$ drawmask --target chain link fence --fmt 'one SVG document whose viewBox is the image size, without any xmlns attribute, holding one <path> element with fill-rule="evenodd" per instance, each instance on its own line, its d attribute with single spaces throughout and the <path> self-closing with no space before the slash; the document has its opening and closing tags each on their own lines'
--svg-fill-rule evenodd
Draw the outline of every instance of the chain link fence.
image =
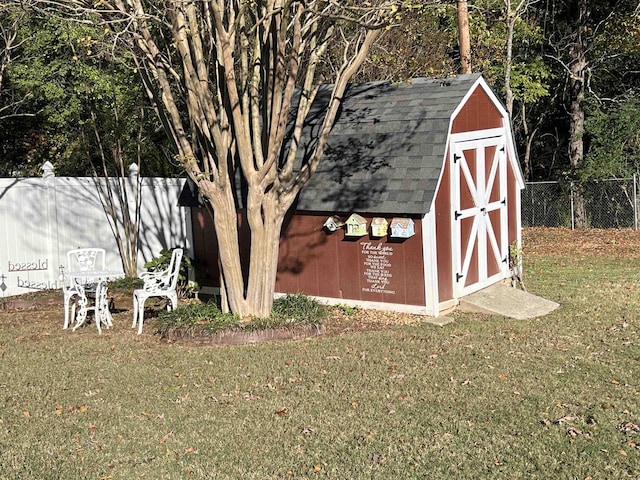
<svg viewBox="0 0 640 480">
<path fill-rule="evenodd" d="M 576 228 L 582 226 L 590 228 L 629 228 L 638 229 L 638 180 L 635 174 L 633 178 L 604 180 L 585 182 L 527 182 L 522 197 L 522 225 L 526 227 L 540 226 Z"/>
</svg>

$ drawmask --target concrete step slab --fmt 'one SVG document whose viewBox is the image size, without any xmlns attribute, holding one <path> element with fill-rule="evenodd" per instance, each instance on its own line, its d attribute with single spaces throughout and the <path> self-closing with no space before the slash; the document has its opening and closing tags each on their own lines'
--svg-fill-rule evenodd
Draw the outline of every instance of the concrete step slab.
<svg viewBox="0 0 640 480">
<path fill-rule="evenodd" d="M 499 315 L 517 319 L 527 319 L 539 317 L 549 314 L 560 306 L 558 303 L 554 302 L 502 283 L 498 283 L 460 299 L 460 310 L 465 311 L 478 312 Z"/>
</svg>

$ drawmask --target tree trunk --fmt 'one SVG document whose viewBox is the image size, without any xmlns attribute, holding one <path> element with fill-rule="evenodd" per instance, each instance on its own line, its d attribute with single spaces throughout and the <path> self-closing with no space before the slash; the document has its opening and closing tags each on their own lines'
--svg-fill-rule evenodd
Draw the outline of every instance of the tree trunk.
<svg viewBox="0 0 640 480">
<path fill-rule="evenodd" d="M 457 15 L 458 25 L 459 43 L 461 67 L 461 73 L 466 74 L 472 73 L 469 23 L 467 3 L 467 0 L 457 0 Z"/>
<path fill-rule="evenodd" d="M 524 177 L 525 181 L 531 181 L 532 177 L 531 156 L 532 146 L 538 128 L 534 128 L 530 133 L 526 113 L 526 104 L 522 102 L 520 113 L 525 141 L 525 150 L 523 162 L 524 166 Z"/>
<path fill-rule="evenodd" d="M 261 219 L 253 218 L 254 221 L 258 220 L 261 224 L 257 227 L 251 226 L 251 257 L 246 296 L 251 308 L 251 313 L 260 317 L 269 317 L 272 308 L 274 288 L 276 281 L 279 251 L 279 244 L 282 224 L 284 219 L 284 214 L 279 214 L 275 201 L 267 194 L 263 204 Z"/>
<path fill-rule="evenodd" d="M 232 193 L 227 190 L 216 191 L 207 196 L 213 206 L 213 220 L 218 246 L 222 278 L 221 286 L 224 290 L 225 306 L 235 314 L 243 316 L 251 312 L 244 297 L 244 279 L 241 265 L 240 242 L 238 231 L 238 217 Z"/>
<path fill-rule="evenodd" d="M 513 91 L 511 87 L 511 71 L 513 59 L 513 42 L 515 19 L 515 14 L 511 16 L 510 2 L 507 2 L 507 43 L 506 48 L 505 71 L 504 87 L 505 89 L 505 102 L 507 111 L 510 119 L 513 117 L 513 108 L 514 98 Z"/>
<path fill-rule="evenodd" d="M 583 140 L 585 117 L 583 106 L 587 71 L 587 63 L 585 51 L 586 31 L 587 0 L 578 0 L 577 17 L 578 28 L 574 40 L 569 48 L 569 146 L 569 158 L 572 175 L 575 177 L 584 157 L 584 145 Z M 575 188 L 574 193 L 574 212 L 576 228 L 583 228 L 587 226 L 587 222 L 583 192 L 583 188 Z"/>
</svg>

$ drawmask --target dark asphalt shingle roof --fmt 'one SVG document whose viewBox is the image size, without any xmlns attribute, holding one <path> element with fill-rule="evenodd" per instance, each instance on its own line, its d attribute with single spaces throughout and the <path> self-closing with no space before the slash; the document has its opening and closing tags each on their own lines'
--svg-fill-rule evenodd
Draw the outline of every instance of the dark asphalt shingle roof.
<svg viewBox="0 0 640 480">
<path fill-rule="evenodd" d="M 317 171 L 302 190 L 295 208 L 300 211 L 419 215 L 427 213 L 431 206 L 443 164 L 451 116 L 481 74 L 469 74 L 440 79 L 415 79 L 406 83 L 375 82 L 349 85 L 339 115 L 332 130 L 324 156 Z M 298 152 L 300 157 L 310 150 L 322 120 L 330 92 L 328 88 L 320 91 L 311 109 Z M 195 186 L 189 180 L 180 200 L 181 205 L 202 205 Z"/>
<path fill-rule="evenodd" d="M 296 209 L 306 211 L 349 212 L 355 211 L 372 213 L 425 214 L 430 208 L 443 164 L 450 120 L 453 113 L 481 74 L 472 74 L 440 79 L 415 79 L 407 83 L 376 82 L 350 85 L 345 95 L 339 116 L 332 130 L 324 156 L 318 169 L 301 193 Z M 307 131 L 322 119 L 323 100 L 320 96 L 310 113 L 311 121 Z"/>
</svg>

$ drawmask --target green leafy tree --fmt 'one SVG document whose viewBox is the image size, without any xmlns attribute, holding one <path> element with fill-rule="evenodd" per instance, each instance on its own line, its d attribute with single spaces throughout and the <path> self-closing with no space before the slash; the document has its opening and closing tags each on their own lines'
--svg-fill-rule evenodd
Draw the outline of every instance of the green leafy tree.
<svg viewBox="0 0 640 480">
<path fill-rule="evenodd" d="M 58 175 L 92 175 L 92 163 L 101 164 L 101 158 L 95 135 L 97 124 L 103 142 L 111 143 L 110 139 L 117 137 L 125 157 L 130 159 L 145 158 L 141 173 L 149 175 L 170 175 L 179 170 L 166 160 L 171 158 L 170 146 L 154 113 L 140 82 L 138 73 L 127 62 L 125 51 L 114 52 L 109 29 L 45 15 L 35 9 L 37 1 L 11 5 L 12 18 L 22 19 L 15 29 L 11 62 L 7 64 L 2 91 L 5 97 L 22 98 L 21 109 L 30 114 L 0 119 L 1 124 L 7 134 L 2 140 L 4 148 L 0 152 L 0 167 L 5 175 L 36 175 L 44 161 L 52 161 Z M 118 170 L 117 162 L 111 161 L 109 171 L 114 175 Z"/>
<path fill-rule="evenodd" d="M 630 95 L 614 103 L 609 103 L 608 108 L 601 106 L 591 111 L 586 121 L 586 128 L 588 139 L 588 147 L 584 162 L 580 171 L 580 178 L 584 180 L 603 178 L 629 178 L 640 171 L 640 101 L 636 95 Z"/>
</svg>

